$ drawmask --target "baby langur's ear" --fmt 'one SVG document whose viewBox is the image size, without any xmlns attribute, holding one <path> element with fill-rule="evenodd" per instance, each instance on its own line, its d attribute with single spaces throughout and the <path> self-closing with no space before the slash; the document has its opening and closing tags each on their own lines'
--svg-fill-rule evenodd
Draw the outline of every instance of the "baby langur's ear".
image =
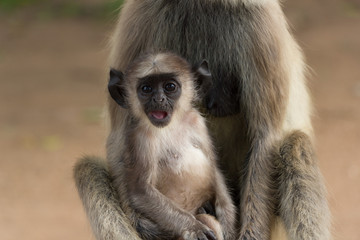
<svg viewBox="0 0 360 240">
<path fill-rule="evenodd" d="M 126 93 L 124 83 L 124 74 L 120 71 L 118 71 L 114 69 L 110 69 L 110 76 L 108 85 L 108 89 L 111 96 L 120 106 L 124 108 L 128 108 L 128 105 L 126 99 Z"/>
<path fill-rule="evenodd" d="M 202 60 L 201 63 L 194 66 L 193 69 L 194 74 L 195 78 L 195 87 L 197 91 L 200 98 L 204 98 L 204 96 L 208 93 L 212 86 L 212 77 L 211 73 L 209 69 L 207 60 Z"/>
</svg>

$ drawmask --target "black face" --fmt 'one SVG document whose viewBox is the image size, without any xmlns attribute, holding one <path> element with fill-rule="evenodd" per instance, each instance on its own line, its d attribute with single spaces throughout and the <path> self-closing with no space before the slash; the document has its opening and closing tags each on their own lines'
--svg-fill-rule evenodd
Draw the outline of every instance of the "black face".
<svg viewBox="0 0 360 240">
<path fill-rule="evenodd" d="M 217 82 L 217 84 L 214 84 L 204 99 L 204 104 L 210 114 L 216 117 L 224 117 L 236 114 L 240 112 L 240 101 L 239 86 L 235 78 L 231 79 L 231 78 L 225 81 L 221 82 Z"/>
<path fill-rule="evenodd" d="M 150 75 L 140 79 L 137 88 L 138 99 L 143 106 L 145 112 L 152 124 L 158 127 L 163 127 L 170 123 L 170 122 L 175 105 L 181 94 L 181 85 L 176 79 L 176 75 L 172 73 L 164 73 L 162 74 L 158 74 Z"/>
</svg>

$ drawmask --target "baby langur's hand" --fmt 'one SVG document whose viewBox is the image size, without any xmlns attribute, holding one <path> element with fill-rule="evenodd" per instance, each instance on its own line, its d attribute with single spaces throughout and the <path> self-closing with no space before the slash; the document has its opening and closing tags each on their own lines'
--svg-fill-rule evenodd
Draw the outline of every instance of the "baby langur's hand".
<svg viewBox="0 0 360 240">
<path fill-rule="evenodd" d="M 196 223 L 188 229 L 187 229 L 182 233 L 181 240 L 217 240 L 217 239 L 214 233 L 210 228 L 198 221 L 196 221 Z"/>
</svg>

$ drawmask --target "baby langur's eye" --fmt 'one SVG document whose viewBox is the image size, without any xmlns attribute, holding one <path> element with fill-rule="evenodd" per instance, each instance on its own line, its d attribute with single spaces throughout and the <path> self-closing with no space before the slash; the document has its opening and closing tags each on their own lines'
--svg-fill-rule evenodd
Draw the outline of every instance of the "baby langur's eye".
<svg viewBox="0 0 360 240">
<path fill-rule="evenodd" d="M 145 85 L 141 87 L 142 92 L 145 93 L 151 93 L 152 91 L 152 87 L 147 85 Z"/>
<path fill-rule="evenodd" d="M 173 83 L 167 83 L 164 88 L 166 88 L 164 89 L 168 92 L 174 92 L 176 89 L 176 85 Z"/>
</svg>

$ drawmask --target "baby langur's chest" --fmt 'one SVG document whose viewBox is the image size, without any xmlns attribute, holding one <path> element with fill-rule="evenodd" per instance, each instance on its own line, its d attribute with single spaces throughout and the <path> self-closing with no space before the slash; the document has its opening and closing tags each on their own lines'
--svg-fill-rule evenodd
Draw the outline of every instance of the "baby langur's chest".
<svg viewBox="0 0 360 240">
<path fill-rule="evenodd" d="M 173 150 L 167 150 L 167 157 L 160 160 L 158 168 L 158 172 L 156 182 L 156 188 L 163 194 L 173 201 L 178 206 L 188 211 L 193 213 L 206 201 L 210 199 L 213 194 L 213 183 L 212 185 L 213 175 L 212 166 L 210 160 L 197 145 L 189 145 L 181 151 Z"/>
</svg>

